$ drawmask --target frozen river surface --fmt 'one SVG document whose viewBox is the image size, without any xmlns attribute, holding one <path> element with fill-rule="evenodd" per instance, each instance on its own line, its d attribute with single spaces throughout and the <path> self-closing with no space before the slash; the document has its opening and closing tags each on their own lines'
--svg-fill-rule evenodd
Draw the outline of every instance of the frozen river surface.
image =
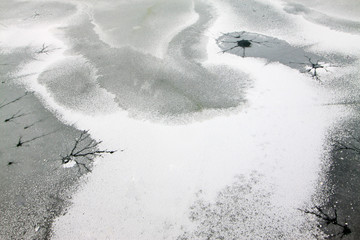
<svg viewBox="0 0 360 240">
<path fill-rule="evenodd" d="M 83 177 L 66 213 L 54 220 L 52 239 L 120 239 L 124 240 L 175 239 L 315 239 L 325 237 L 317 227 L 317 219 L 298 211 L 327 201 L 329 186 L 327 174 L 331 160 L 327 138 L 333 128 L 352 112 L 337 101 L 357 101 L 359 72 L 354 70 L 359 65 L 360 49 L 360 5 L 355 1 L 337 1 L 330 5 L 325 1 L 311 1 L 311 6 L 305 5 L 305 1 L 271 1 L 259 0 L 231 1 L 173 0 L 103 1 L 9 1 L 1 4 L 0 42 L 3 53 L 10 54 L 19 49 L 34 49 L 38 57 L 21 65 L 17 70 L 16 75 L 26 76 L 19 82 L 37 93 L 46 107 L 55 112 L 60 120 L 81 130 L 89 130 L 92 138 L 101 140 L 101 148 L 119 150 L 115 153 L 96 160 L 93 171 Z M 353 89 L 338 88 L 345 74 Z"/>
</svg>

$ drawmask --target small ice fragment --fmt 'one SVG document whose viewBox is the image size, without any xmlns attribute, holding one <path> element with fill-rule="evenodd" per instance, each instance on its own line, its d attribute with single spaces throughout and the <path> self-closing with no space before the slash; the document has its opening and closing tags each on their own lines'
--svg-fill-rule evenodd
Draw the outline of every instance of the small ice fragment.
<svg viewBox="0 0 360 240">
<path fill-rule="evenodd" d="M 70 168 L 75 166 L 76 164 L 76 162 L 74 161 L 70 161 L 68 162 L 64 164 L 63 163 L 63 168 Z"/>
</svg>

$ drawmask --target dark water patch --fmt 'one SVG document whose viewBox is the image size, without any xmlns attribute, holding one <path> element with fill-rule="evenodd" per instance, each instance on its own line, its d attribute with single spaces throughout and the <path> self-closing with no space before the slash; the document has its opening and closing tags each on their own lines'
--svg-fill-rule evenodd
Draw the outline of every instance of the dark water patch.
<svg viewBox="0 0 360 240">
<path fill-rule="evenodd" d="M 360 166 L 360 132 L 358 127 L 359 125 L 359 110 L 356 110 L 354 115 L 350 118 L 345 120 L 333 130 L 329 138 L 332 145 L 331 158 L 331 163 L 327 177 L 328 188 L 330 189 L 328 199 L 324 207 L 331 209 L 336 208 L 339 221 L 346 223 L 351 230 L 351 233 L 343 239 L 360 239 Z M 323 229 L 328 235 L 335 234 L 339 229 L 335 227 L 329 227 L 324 224 Z"/>
<path fill-rule="evenodd" d="M 24 64 L 32 60 L 33 51 L 24 48 L 0 54 L 0 59 L 10 63 L 1 66 L 1 76 L 3 81 L 0 86 L 0 210 L 0 239 L 49 239 L 54 218 L 60 215 L 68 204 L 70 195 L 76 188 L 75 184 L 81 175 L 76 168 L 62 169 L 60 155 L 72 148 L 71 143 L 77 136 L 79 131 L 72 127 L 64 125 L 50 112 L 44 106 L 31 92 L 26 92 L 23 88 L 16 85 L 17 79 L 24 76 L 17 76 L 17 70 Z M 9 122 L 4 121 L 18 112 L 28 113 Z"/>
<path fill-rule="evenodd" d="M 302 4 L 296 3 L 287 3 L 284 8 L 285 11 L 290 14 L 299 15 L 303 16 L 307 20 L 311 22 L 325 26 L 330 28 L 330 29 L 344 32 L 353 33 L 359 34 L 360 28 L 360 22 L 349 20 L 333 17 L 312 9 Z"/>
<path fill-rule="evenodd" d="M 77 180 L 79 175 L 76 169 L 62 169 L 59 156 L 65 148 L 70 148 L 69 140 L 75 138 L 78 131 L 59 122 L 50 112 L 46 110 L 33 94 L 28 93 L 25 97 L 0 109 L 0 116 L 2 120 L 20 109 L 33 113 L 8 123 L 0 123 L 0 213 L 0 239 L 46 239 L 45 236 L 49 234 L 52 220 L 60 214 L 67 201 L 73 185 Z M 0 96 L 10 100 L 24 95 L 24 90 L 15 86 L 5 84 L 0 87 Z M 39 120 L 43 120 L 27 129 L 23 128 Z M 21 137 L 25 143 L 20 146 L 17 145 Z M 33 141 L 26 141 L 33 138 Z"/>
<path fill-rule="evenodd" d="M 130 47 L 112 48 L 100 40 L 94 31 L 94 26 L 86 18 L 82 24 L 64 29 L 72 54 L 84 56 L 98 71 L 97 81 L 100 86 L 116 96 L 116 100 L 119 105 L 130 112 L 141 112 L 150 114 L 154 116 L 173 116 L 195 112 L 200 112 L 207 109 L 223 109 L 236 107 L 242 104 L 245 100 L 243 91 L 247 82 L 247 76 L 223 66 L 221 77 L 219 77 L 219 69 L 214 67 L 209 69 L 203 67 L 199 64 L 190 62 L 186 64 L 170 58 L 160 59 L 148 54 L 143 53 Z"/>
</svg>

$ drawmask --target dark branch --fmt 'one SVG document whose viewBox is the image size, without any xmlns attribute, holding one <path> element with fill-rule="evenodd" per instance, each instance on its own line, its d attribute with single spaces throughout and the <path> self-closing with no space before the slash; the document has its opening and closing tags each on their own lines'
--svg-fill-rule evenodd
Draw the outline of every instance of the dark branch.
<svg viewBox="0 0 360 240">
<path fill-rule="evenodd" d="M 308 66 L 308 69 L 305 70 L 305 72 L 311 74 L 312 78 L 318 80 L 316 81 L 321 81 L 317 71 L 319 69 L 324 69 L 327 73 L 328 71 L 325 66 L 321 62 L 320 64 L 320 60 L 318 60 L 315 62 L 312 61 L 311 57 L 306 56 L 304 57 L 308 59 L 308 61 L 307 63 L 293 62 L 289 62 L 295 64 L 299 64 Z"/>
<path fill-rule="evenodd" d="M 24 144 L 34 141 L 41 138 L 52 134 L 58 131 L 59 130 L 55 130 L 55 131 L 50 132 L 46 134 L 41 135 L 30 139 L 28 140 L 23 141 L 22 138 L 22 136 L 20 136 L 17 144 L 16 147 L 20 147 L 24 146 Z"/>
<path fill-rule="evenodd" d="M 10 117 L 4 120 L 4 122 L 11 122 L 18 118 L 24 117 L 25 116 L 30 114 L 26 113 L 21 113 L 21 110 L 18 111 Z"/>
<path fill-rule="evenodd" d="M 360 138 L 355 136 L 351 131 L 347 130 L 345 132 L 347 135 L 348 141 L 340 141 L 336 139 L 332 139 L 334 151 L 352 151 L 356 153 L 356 154 L 360 154 Z"/>
<path fill-rule="evenodd" d="M 25 126 L 24 129 L 24 130 L 28 129 L 32 127 L 38 123 L 42 122 L 46 119 L 41 119 L 39 120 L 38 120 L 29 125 Z"/>
<path fill-rule="evenodd" d="M 304 209 L 306 210 L 298 209 L 301 211 L 305 213 L 306 214 L 314 215 L 315 216 L 326 223 L 326 225 L 332 225 L 340 227 L 341 231 L 339 233 L 330 235 L 330 237 L 339 236 L 340 234 L 340 238 L 344 238 L 343 237 L 350 234 L 351 232 L 351 230 L 346 222 L 343 224 L 339 223 L 337 211 L 335 207 L 333 207 L 334 211 L 333 216 L 332 216 L 324 211 L 322 207 L 318 206 L 314 206 L 311 210 Z"/>
<path fill-rule="evenodd" d="M 43 43 L 42 48 L 38 51 L 37 51 L 34 53 L 41 54 L 47 54 L 51 51 L 50 50 L 48 45 L 45 45 L 45 43 Z"/>
<path fill-rule="evenodd" d="M 72 161 L 76 164 L 80 172 L 81 168 L 82 168 L 89 172 L 91 171 L 87 164 L 79 161 L 78 159 L 83 158 L 88 159 L 86 160 L 91 161 L 96 157 L 101 156 L 104 154 L 112 154 L 116 152 L 117 151 L 103 150 L 99 150 L 99 146 L 101 143 L 101 141 L 96 141 L 90 138 L 90 136 L 88 132 L 88 130 L 81 132 L 79 137 L 75 139 L 74 145 L 73 146 L 70 152 L 66 155 L 61 157 L 62 164 L 66 164 Z"/>
<path fill-rule="evenodd" d="M 18 101 L 29 94 L 27 93 L 29 92 L 25 92 L 25 94 L 9 102 L 5 103 L 4 104 L 5 100 L 0 104 L 0 109 L 17 101 Z"/>
<path fill-rule="evenodd" d="M 35 10 L 34 14 L 29 17 L 28 17 L 23 20 L 34 19 L 35 19 L 41 15 L 36 11 Z"/>
</svg>

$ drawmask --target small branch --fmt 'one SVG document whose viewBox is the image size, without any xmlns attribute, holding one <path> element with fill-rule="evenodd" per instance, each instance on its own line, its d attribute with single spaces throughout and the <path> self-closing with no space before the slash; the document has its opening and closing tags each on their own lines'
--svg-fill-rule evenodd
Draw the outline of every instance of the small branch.
<svg viewBox="0 0 360 240">
<path fill-rule="evenodd" d="M 347 150 L 355 152 L 355 153 L 360 154 L 360 148 L 350 143 L 347 145 L 339 141 L 335 140 L 333 140 L 335 144 L 334 143 L 334 147 L 335 151 L 340 151 Z"/>
<path fill-rule="evenodd" d="M 319 69 L 324 69 L 327 73 L 328 71 L 325 66 L 318 60 L 315 62 L 312 61 L 311 57 L 305 56 L 308 60 L 308 63 L 292 62 L 289 63 L 297 64 L 306 65 L 308 69 L 305 70 L 305 72 L 310 74 L 314 80 L 315 78 L 316 80 L 321 82 L 320 78 L 317 71 Z"/>
<path fill-rule="evenodd" d="M 35 18 L 41 15 L 36 11 L 35 10 L 34 16 L 33 14 L 32 18 Z"/>
<path fill-rule="evenodd" d="M 36 11 L 35 10 L 34 14 L 29 17 L 28 17 L 23 20 L 27 20 L 33 18 L 31 19 L 35 19 L 41 15 L 42 14 L 40 14 Z"/>
<path fill-rule="evenodd" d="M 42 122 L 46 119 L 41 119 L 39 120 L 38 120 L 29 125 L 25 126 L 24 129 L 24 130 L 28 129 L 32 127 L 38 123 Z"/>
<path fill-rule="evenodd" d="M 344 150 L 348 151 L 352 151 L 356 153 L 356 154 L 360 154 L 360 138 L 355 136 L 351 131 L 347 130 L 344 132 L 346 133 L 348 138 L 348 142 L 341 141 L 334 139 L 332 139 L 333 145 L 335 151 L 344 151 Z"/>
<path fill-rule="evenodd" d="M 91 172 L 91 169 L 84 163 L 82 163 L 76 160 L 73 161 L 77 164 L 76 165 L 78 168 L 79 173 L 81 173 L 81 167 L 82 167 L 86 170 L 84 171 Z"/>
<path fill-rule="evenodd" d="M 101 141 L 96 141 L 90 138 L 90 136 L 88 132 L 88 130 L 81 132 L 79 137 L 75 139 L 74 145 L 73 146 L 71 150 L 68 154 L 64 156 L 60 156 L 61 158 L 62 164 L 66 164 L 72 161 L 76 164 L 80 172 L 81 168 L 85 169 L 88 173 L 92 170 L 84 163 L 79 161 L 78 159 L 80 158 L 84 158 L 88 160 L 88 161 L 92 161 L 95 157 L 100 156 L 104 154 L 112 154 L 116 152 L 117 151 L 103 150 L 99 150 L 98 146 L 101 144 Z"/>
<path fill-rule="evenodd" d="M 20 147 L 25 146 L 24 144 L 34 141 L 41 138 L 52 134 L 58 131 L 59 130 L 55 130 L 55 131 L 45 134 L 35 137 L 25 141 L 22 140 L 22 136 L 20 136 L 17 144 L 16 147 Z"/>
<path fill-rule="evenodd" d="M 333 207 L 334 211 L 333 217 L 329 214 L 324 211 L 320 206 L 315 206 L 310 210 L 304 209 L 306 210 L 298 209 L 306 214 L 314 215 L 315 216 L 326 223 L 326 225 L 332 225 L 337 226 L 341 228 L 341 232 L 338 232 L 340 233 L 330 235 L 330 237 L 339 236 L 340 234 L 340 238 L 342 238 L 347 235 L 348 235 L 352 232 L 347 223 L 346 222 L 343 224 L 339 223 L 336 207 Z"/>
<path fill-rule="evenodd" d="M 21 110 L 18 111 L 10 117 L 4 120 L 4 122 L 11 122 L 18 118 L 23 117 L 27 115 L 29 115 L 29 113 L 21 113 Z"/>
<path fill-rule="evenodd" d="M 18 163 L 19 162 L 9 161 L 7 162 L 7 166 L 10 166 Z"/>
<path fill-rule="evenodd" d="M 17 101 L 18 101 L 29 94 L 27 93 L 29 92 L 25 92 L 25 94 L 9 102 L 5 103 L 3 103 L 7 100 L 4 100 L 0 105 L 0 109 Z"/>
<path fill-rule="evenodd" d="M 42 48 L 38 51 L 37 51 L 34 53 L 41 54 L 47 54 L 51 51 L 50 50 L 48 45 L 45 45 L 45 43 L 43 43 Z"/>
</svg>

